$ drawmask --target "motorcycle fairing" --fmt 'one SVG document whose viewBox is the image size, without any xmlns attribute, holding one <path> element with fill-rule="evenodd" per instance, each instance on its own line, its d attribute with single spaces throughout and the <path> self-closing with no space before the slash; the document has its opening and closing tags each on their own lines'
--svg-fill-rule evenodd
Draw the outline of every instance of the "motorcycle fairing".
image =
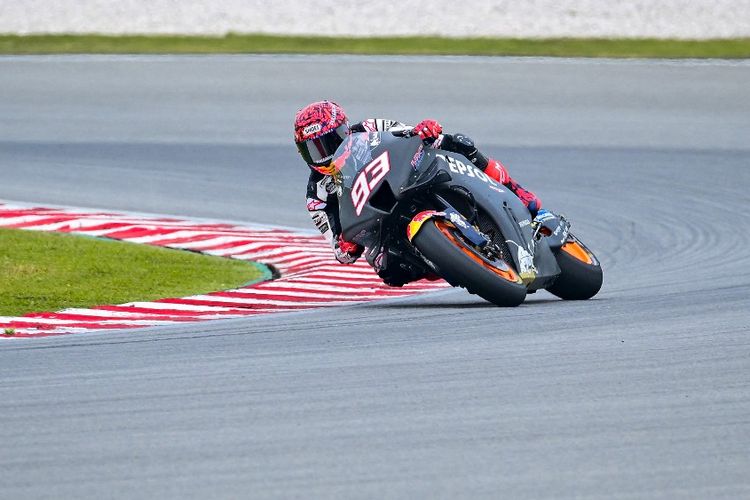
<svg viewBox="0 0 750 500">
<path fill-rule="evenodd" d="M 529 220 L 530 215 L 528 210 L 518 197 L 498 182 L 488 177 L 465 158 L 455 153 L 443 151 L 428 151 L 442 164 L 442 168 L 452 174 L 449 186 L 462 186 L 472 193 L 477 205 L 490 215 L 505 237 L 517 270 L 531 291 L 540 288 L 551 282 L 560 272 L 553 255 L 544 239 L 534 243 L 533 231 L 528 222 L 522 227 L 520 222 Z"/>
<path fill-rule="evenodd" d="M 527 285 L 531 290 L 546 286 L 561 272 L 544 237 L 536 243 L 529 222 L 529 211 L 519 198 L 498 182 L 490 178 L 461 155 L 447 151 L 425 148 L 420 137 L 397 137 L 389 132 L 354 133 L 339 147 L 332 161 L 337 167 L 335 179 L 339 188 L 339 209 L 344 238 L 369 248 L 380 247 L 384 224 L 397 207 L 427 189 L 437 192 L 460 187 L 471 194 L 477 205 L 492 218 L 515 251 L 510 252 L 518 271 L 525 269 Z M 412 162 L 421 145 L 424 149 L 420 162 Z M 532 266 L 526 254 L 532 255 Z M 379 165 L 372 167 L 374 161 L 380 161 Z"/>
</svg>

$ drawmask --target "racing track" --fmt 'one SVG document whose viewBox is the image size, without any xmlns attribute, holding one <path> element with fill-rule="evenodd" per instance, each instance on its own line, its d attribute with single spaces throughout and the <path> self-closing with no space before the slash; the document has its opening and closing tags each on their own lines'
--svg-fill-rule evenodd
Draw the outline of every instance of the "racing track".
<svg viewBox="0 0 750 500">
<path fill-rule="evenodd" d="M 487 151 L 502 157 L 522 183 L 536 189 L 548 206 L 570 215 L 578 234 L 598 252 L 605 269 L 605 286 L 595 301 L 566 304 L 541 291 L 516 310 L 498 309 L 456 290 L 406 300 L 206 324 L 0 343 L 0 498 L 284 497 L 737 498 L 750 496 L 750 312 L 750 223 L 747 217 L 750 149 L 750 64 L 665 63 L 484 59 L 236 57 L 0 58 L 0 199 L 62 204 L 307 226 L 302 193 L 305 174 L 288 142 L 290 116 L 305 102 L 324 95 L 338 98 L 357 117 L 374 114 L 414 121 L 429 115 L 443 120 L 446 129 L 470 132 Z"/>
</svg>

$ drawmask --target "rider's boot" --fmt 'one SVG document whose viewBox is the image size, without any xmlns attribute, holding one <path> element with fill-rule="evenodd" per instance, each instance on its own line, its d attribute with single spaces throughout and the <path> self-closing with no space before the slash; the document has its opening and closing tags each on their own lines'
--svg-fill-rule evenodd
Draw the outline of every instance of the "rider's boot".
<svg viewBox="0 0 750 500">
<path fill-rule="evenodd" d="M 542 206 L 541 200 L 532 192 L 525 189 L 519 184 L 511 178 L 507 170 L 501 162 L 495 159 L 489 158 L 487 166 L 484 171 L 486 175 L 507 187 L 520 199 L 529 210 L 532 216 L 535 217 Z"/>
</svg>

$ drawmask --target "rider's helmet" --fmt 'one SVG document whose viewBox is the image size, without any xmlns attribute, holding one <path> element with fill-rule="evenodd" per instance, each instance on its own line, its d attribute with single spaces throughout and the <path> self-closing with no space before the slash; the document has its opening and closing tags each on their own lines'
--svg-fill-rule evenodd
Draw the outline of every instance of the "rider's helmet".
<svg viewBox="0 0 750 500">
<path fill-rule="evenodd" d="M 295 118 L 295 141 L 298 149 L 303 158 L 311 168 L 324 174 L 330 174 L 329 165 L 334 153 L 350 132 L 348 119 L 343 109 L 334 102 L 326 100 L 312 103 L 298 111 Z"/>
</svg>

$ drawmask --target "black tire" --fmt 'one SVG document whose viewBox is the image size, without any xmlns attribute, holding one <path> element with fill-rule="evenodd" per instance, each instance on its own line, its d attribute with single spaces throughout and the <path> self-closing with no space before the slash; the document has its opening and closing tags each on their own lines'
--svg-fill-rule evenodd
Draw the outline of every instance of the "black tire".
<svg viewBox="0 0 750 500">
<path fill-rule="evenodd" d="M 527 291 L 525 285 L 508 280 L 485 266 L 492 266 L 492 261 L 473 250 L 471 246 L 464 242 L 459 232 L 454 229 L 450 232 L 455 237 L 455 242 L 450 240 L 436 225 L 434 219 L 425 222 L 412 241 L 422 254 L 437 267 L 438 274 L 452 285 L 465 287 L 470 293 L 476 294 L 488 301 L 499 306 L 514 307 L 522 303 L 525 299 Z M 467 250 L 477 256 L 473 258 L 467 254 Z M 484 265 L 477 262 L 476 257 L 483 261 Z"/>
<path fill-rule="evenodd" d="M 561 249 L 555 253 L 556 260 L 562 272 L 551 286 L 546 288 L 549 292 L 564 300 L 586 300 L 596 295 L 602 286 L 603 276 L 601 265 L 592 252 L 579 240 L 571 235 L 569 240 L 580 246 L 589 256 L 591 263 L 585 262 Z"/>
</svg>

